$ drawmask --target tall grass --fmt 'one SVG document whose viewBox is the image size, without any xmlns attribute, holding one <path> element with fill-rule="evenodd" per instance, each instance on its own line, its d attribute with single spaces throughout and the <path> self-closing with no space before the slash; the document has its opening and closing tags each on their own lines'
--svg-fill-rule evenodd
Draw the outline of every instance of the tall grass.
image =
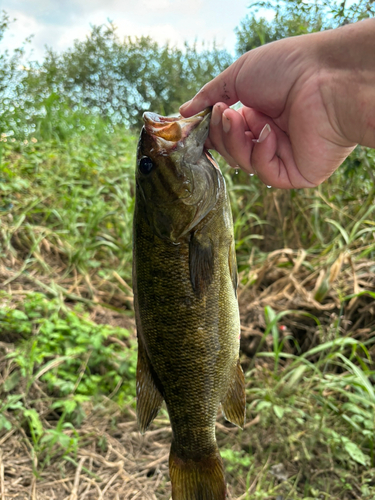
<svg viewBox="0 0 375 500">
<path fill-rule="evenodd" d="M 134 174 L 136 138 L 120 126 L 109 134 L 105 122 L 88 134 L 84 131 L 66 141 L 53 140 L 39 140 L 34 136 L 20 143 L 4 136 L 0 142 L 1 178 L 2 249 L 9 255 L 23 260 L 23 272 L 38 268 L 41 272 L 53 275 L 52 267 L 58 260 L 64 268 L 65 277 L 71 276 L 76 272 L 87 277 L 107 278 L 114 269 L 128 283 L 130 279 L 131 245 L 131 224 L 134 201 Z M 278 191 L 266 188 L 257 178 L 235 173 L 224 166 L 225 174 L 231 197 L 239 264 L 242 271 L 249 265 L 249 255 L 262 258 L 262 253 L 282 247 L 304 248 L 316 256 L 325 256 L 326 265 L 331 265 L 342 251 L 348 251 L 355 258 L 374 257 L 374 224 L 372 220 L 374 188 L 372 167 L 374 160 L 374 152 L 359 148 L 347 162 L 323 185 L 311 190 Z M 355 173 L 351 167 L 357 164 Z"/>
<path fill-rule="evenodd" d="M 89 445 L 106 450 L 106 438 L 94 432 L 87 422 L 95 415 L 112 430 L 122 417 L 134 422 L 136 357 L 131 284 L 132 217 L 134 205 L 134 175 L 137 135 L 106 115 L 90 109 L 77 99 L 73 103 L 61 93 L 64 67 L 74 69 L 75 58 L 97 49 L 89 40 L 60 58 L 50 52 L 40 73 L 25 66 L 22 75 L 15 76 L 22 50 L 12 57 L 0 57 L 0 81 L 13 83 L 12 89 L 1 95 L 0 136 L 0 445 L 13 435 L 23 442 L 32 463 L 34 484 L 48 466 L 65 473 L 62 464 L 69 464 L 93 481 L 101 478 L 78 462 L 79 451 Z M 247 423 L 243 432 L 234 431 L 220 420 L 218 436 L 229 477 L 230 493 L 240 499 L 373 499 L 375 495 L 374 470 L 375 394 L 374 387 L 375 295 L 374 151 L 359 147 L 327 182 L 314 189 L 283 191 L 265 187 L 257 177 L 235 172 L 220 161 L 231 197 L 240 280 L 240 298 L 243 328 L 241 361 L 246 370 Z M 163 77 L 168 79 L 170 57 L 182 57 L 179 51 L 162 51 L 148 39 L 127 46 L 143 57 L 143 47 L 159 53 Z M 209 76 L 231 60 L 218 50 L 207 56 Z M 209 79 L 194 47 L 190 52 L 191 69 L 202 79 Z M 16 99 L 21 76 L 31 91 L 21 105 Z M 144 106 L 148 90 L 136 80 Z M 159 91 L 155 93 L 155 105 L 166 106 Z M 5 16 L 0 23 L 0 39 L 9 22 Z M 163 478 L 160 498 L 170 498 Z M 190 94 L 199 79 L 188 76 Z M 2 497 L 2 456 L 0 450 L 0 493 Z M 108 30 L 106 48 L 116 38 Z M 140 115 L 130 106 L 134 124 Z M 53 79 L 53 68 L 60 71 L 59 81 Z M 164 82 L 150 76 L 149 80 L 165 87 Z M 178 88 L 171 102 L 181 101 Z M 142 455 L 143 441 L 135 455 Z M 100 27 L 92 36 L 101 37 Z"/>
<path fill-rule="evenodd" d="M 231 200 L 235 223 L 236 239 L 241 263 L 245 261 L 241 258 L 242 248 L 248 254 L 254 245 L 262 251 L 271 251 L 282 247 L 301 248 L 317 253 L 331 254 L 333 260 L 338 250 L 349 249 L 356 255 L 374 257 L 374 249 L 373 242 L 374 226 L 372 214 L 374 209 L 375 180 L 374 173 L 375 156 L 374 151 L 359 146 L 344 163 L 326 182 L 314 189 L 304 189 L 285 191 L 266 188 L 255 176 L 248 176 L 242 172 L 237 175 L 222 164 L 227 174 L 226 178 L 231 192 Z"/>
<path fill-rule="evenodd" d="M 256 179 L 222 166 L 231 198 L 241 282 L 241 297 L 278 296 L 289 282 L 302 293 L 309 275 L 310 305 L 305 301 L 299 310 L 282 309 L 279 302 L 265 307 L 261 301 L 253 305 L 261 338 L 251 359 L 242 358 L 247 369 L 248 427 L 234 439 L 231 433 L 218 433 L 233 492 L 243 498 L 268 498 L 280 495 L 286 498 L 350 498 L 346 492 L 353 487 L 360 497 L 369 500 L 375 495 L 373 482 L 374 452 L 373 325 L 361 319 L 356 329 L 349 328 L 374 304 L 371 289 L 362 303 L 361 287 L 372 280 L 356 271 L 365 259 L 368 270 L 374 257 L 373 180 L 374 152 L 358 148 L 336 174 L 318 189 L 283 192 L 265 187 Z M 132 335 L 127 330 L 92 324 L 84 314 L 100 306 L 125 318 L 132 317 L 131 273 L 132 215 L 134 204 L 134 169 L 137 137 L 119 125 L 110 131 L 107 121 L 93 117 L 88 128 L 69 128 L 69 141 L 54 135 L 32 134 L 22 142 L 4 134 L 1 139 L 0 192 L 0 271 L 2 282 L 0 324 L 1 374 L 0 436 L 23 431 L 37 460 L 35 475 L 62 459 L 77 466 L 77 454 L 88 438 L 79 429 L 95 410 L 105 419 L 113 405 L 125 412 L 127 403 L 134 407 L 135 350 Z M 314 333 L 315 342 L 302 349 L 297 333 L 303 325 Z M 351 269 L 351 294 L 336 280 Z M 349 311 L 344 330 L 340 324 L 344 309 Z M 325 306 L 335 300 L 335 317 Z M 251 302 L 243 311 L 244 327 Z M 292 247 L 279 259 L 281 247 Z"/>
<path fill-rule="evenodd" d="M 84 281 L 86 298 L 93 299 L 95 284 L 114 281 L 116 289 L 121 286 L 121 278 L 126 284 L 130 280 L 132 213 L 134 201 L 133 178 L 136 140 L 129 132 L 119 126 L 115 133 L 109 134 L 103 122 L 101 127 L 90 133 L 73 135 L 65 142 L 56 140 L 40 141 L 33 137 L 22 142 L 0 141 L 2 156 L 0 171 L 1 214 L 2 218 L 1 240 L 2 258 L 10 259 L 11 267 L 14 272 L 31 277 L 34 273 L 47 278 L 45 291 L 52 288 L 59 294 L 67 294 L 69 287 L 77 298 L 80 294 L 78 282 L 72 289 L 72 281 L 79 276 L 79 282 Z M 109 295 L 116 292 L 107 286 L 106 290 Z M 112 278 L 115 271 L 117 278 Z M 10 275 L 9 282 L 14 278 Z"/>
</svg>

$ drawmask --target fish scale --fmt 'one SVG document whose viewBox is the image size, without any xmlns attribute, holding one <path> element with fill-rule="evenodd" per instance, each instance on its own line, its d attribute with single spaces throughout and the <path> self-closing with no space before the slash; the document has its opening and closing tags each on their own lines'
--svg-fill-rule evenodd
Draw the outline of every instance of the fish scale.
<svg viewBox="0 0 375 500">
<path fill-rule="evenodd" d="M 155 122 L 155 115 L 146 116 L 138 147 L 136 182 L 136 202 L 134 218 L 133 280 L 139 351 L 137 371 L 137 416 L 141 432 L 145 432 L 164 400 L 170 417 L 172 436 L 170 467 L 173 500 L 223 500 L 226 493 L 223 466 L 215 438 L 215 423 L 218 409 L 221 403 L 226 418 L 239 426 L 243 426 L 245 405 L 244 380 L 238 357 L 239 347 L 239 314 L 236 294 L 237 276 L 232 219 L 229 199 L 222 174 L 203 146 L 208 133 L 209 110 L 190 119 L 158 117 Z M 186 185 L 195 187 L 186 194 Z"/>
</svg>

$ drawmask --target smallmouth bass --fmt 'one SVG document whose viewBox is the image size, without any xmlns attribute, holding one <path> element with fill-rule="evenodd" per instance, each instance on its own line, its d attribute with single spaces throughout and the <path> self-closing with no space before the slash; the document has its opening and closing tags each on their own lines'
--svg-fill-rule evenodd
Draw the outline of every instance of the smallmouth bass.
<svg viewBox="0 0 375 500">
<path fill-rule="evenodd" d="M 140 432 L 144 434 L 165 400 L 172 428 L 172 439 L 169 463 L 173 500 L 225 500 L 226 492 L 223 465 L 215 438 L 215 423 L 218 409 L 220 404 L 225 418 L 238 426 L 243 427 L 245 416 L 245 400 L 244 377 L 239 360 L 239 341 L 240 327 L 237 297 L 237 270 L 231 209 L 224 179 L 219 168 L 204 146 L 208 133 L 211 113 L 208 109 L 190 118 L 172 118 L 146 112 L 138 145 L 136 173 L 136 197 L 133 234 L 133 281 L 138 343 L 137 386 L 137 416 Z"/>
</svg>

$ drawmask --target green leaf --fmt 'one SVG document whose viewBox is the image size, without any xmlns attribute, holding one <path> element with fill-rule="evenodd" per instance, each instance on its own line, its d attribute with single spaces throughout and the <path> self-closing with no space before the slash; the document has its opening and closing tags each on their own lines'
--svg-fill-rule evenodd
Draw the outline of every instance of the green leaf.
<svg viewBox="0 0 375 500">
<path fill-rule="evenodd" d="M 258 412 L 265 408 L 269 408 L 271 405 L 272 404 L 268 401 L 261 401 L 257 404 L 256 409 L 257 413 Z"/>
<path fill-rule="evenodd" d="M 344 439 L 344 445 L 345 449 L 352 459 L 357 462 L 365 466 L 369 463 L 369 457 L 363 453 L 357 445 L 348 439 Z"/>
<path fill-rule="evenodd" d="M 20 374 L 19 370 L 15 370 L 9 377 L 7 377 L 3 385 L 3 389 L 5 392 L 9 392 L 13 390 L 18 384 L 20 381 Z"/>
<path fill-rule="evenodd" d="M 269 327 L 270 325 L 272 332 L 274 348 L 274 351 L 277 351 L 279 346 L 278 347 L 279 341 L 279 333 L 277 325 L 276 313 L 275 312 L 272 308 L 271 306 L 265 306 L 264 310 L 266 326 Z"/>
<path fill-rule="evenodd" d="M 6 417 L 2 414 L 0 414 L 0 432 L 3 428 L 4 429 L 7 431 L 11 430 L 12 426 L 11 422 L 5 418 Z"/>
<path fill-rule="evenodd" d="M 293 369 L 289 375 L 289 379 L 286 383 L 283 389 L 283 390 L 288 391 L 287 392 L 292 390 L 301 380 L 305 371 L 306 371 L 308 367 L 304 364 L 302 364 Z"/>
<path fill-rule="evenodd" d="M 285 412 L 285 408 L 281 407 L 277 405 L 274 405 L 273 408 L 275 414 L 279 419 L 283 419 L 282 418 Z"/>
<path fill-rule="evenodd" d="M 349 236 L 347 232 L 337 221 L 330 219 L 326 219 L 326 222 L 328 222 L 337 228 L 340 232 L 346 244 L 349 244 Z"/>
<path fill-rule="evenodd" d="M 23 415 L 28 419 L 30 424 L 38 437 L 42 436 L 44 432 L 43 426 L 41 422 L 38 414 L 35 409 L 26 409 L 28 410 L 24 410 Z"/>
<path fill-rule="evenodd" d="M 72 413 L 76 408 L 77 406 L 77 402 L 73 399 L 67 399 L 69 400 L 59 401 L 58 401 L 51 406 L 54 408 L 59 408 L 57 407 L 63 408 L 68 415 Z"/>
<path fill-rule="evenodd" d="M 347 412 L 349 411 L 356 414 L 364 416 L 364 417 L 369 419 L 371 418 L 371 414 L 369 411 L 365 410 L 354 403 L 347 402 L 342 405 L 342 410 L 346 410 L 344 411 Z"/>
<path fill-rule="evenodd" d="M 28 320 L 28 317 L 24 312 L 17 309 L 14 309 L 11 313 L 12 319 L 23 320 Z"/>
<path fill-rule="evenodd" d="M 351 361 L 340 353 L 336 355 L 350 368 L 352 372 L 357 378 L 358 383 L 362 386 L 364 390 L 366 390 L 370 399 L 372 403 L 375 403 L 375 394 L 374 389 L 369 379 L 365 373 L 357 366 Z"/>
</svg>

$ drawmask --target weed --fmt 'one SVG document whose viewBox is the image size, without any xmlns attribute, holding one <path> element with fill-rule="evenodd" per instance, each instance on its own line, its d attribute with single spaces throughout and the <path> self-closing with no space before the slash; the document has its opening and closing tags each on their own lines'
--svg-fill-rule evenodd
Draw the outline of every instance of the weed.
<svg viewBox="0 0 375 500">
<path fill-rule="evenodd" d="M 256 329 L 258 343 L 244 364 L 247 369 L 248 427 L 233 440 L 233 434 L 217 434 L 234 491 L 247 491 L 242 499 L 278 497 L 293 498 L 344 498 L 349 487 L 356 487 L 365 500 L 375 495 L 371 475 L 375 463 L 374 450 L 373 333 L 374 267 L 371 259 L 374 255 L 373 194 L 373 182 L 366 162 L 374 162 L 373 152 L 358 149 L 343 169 L 317 190 L 298 190 L 287 193 L 266 189 L 257 179 L 223 168 L 232 202 L 241 285 L 240 294 L 243 328 Z M 112 445 L 108 436 L 87 436 L 84 429 L 94 414 L 111 421 L 109 427 L 116 430 L 118 415 L 111 415 L 113 408 L 126 410 L 129 420 L 134 419 L 136 353 L 134 334 L 127 329 L 92 323 L 87 315 L 99 307 L 124 320 L 133 315 L 131 284 L 132 213 L 134 206 L 134 169 L 136 138 L 120 126 L 109 135 L 99 120 L 91 135 L 83 132 L 72 136 L 69 142 L 52 137 L 49 141 L 1 142 L 2 156 L 0 175 L 0 248 L 2 289 L 0 315 L 0 394 L 0 439 L 15 431 L 22 437 L 35 460 L 34 474 L 42 478 L 43 470 L 58 462 L 79 468 L 79 453 L 90 441 L 106 454 Z M 347 166 L 356 159 L 358 178 L 352 178 Z M 168 496 L 165 477 L 157 487 Z M 281 246 L 303 247 L 307 250 L 275 249 Z M 284 473 L 273 474 L 278 463 L 284 467 Z M 88 476 L 100 480 L 88 468 Z"/>
<path fill-rule="evenodd" d="M 57 455 L 66 456 L 76 453 L 79 441 L 75 426 L 80 426 L 86 417 L 87 403 L 107 405 L 105 398 L 109 398 L 121 405 L 133 402 L 135 395 L 134 381 L 136 365 L 136 352 L 128 331 L 122 328 L 92 323 L 85 314 L 62 309 L 59 299 L 49 300 L 41 293 L 29 293 L 21 304 L 4 305 L 0 312 L 0 330 L 4 340 L 9 334 L 15 342 L 18 337 L 17 347 L 7 355 L 7 376 L 0 387 L 3 400 L 0 406 L 0 432 L 26 426 L 32 448 L 38 459 L 40 471 Z M 52 429 L 48 421 L 52 415 L 59 416 L 56 424 Z M 39 414 L 41 404 L 45 407 L 43 417 Z M 1 299 L 5 302 L 8 298 L 4 293 Z"/>
</svg>

